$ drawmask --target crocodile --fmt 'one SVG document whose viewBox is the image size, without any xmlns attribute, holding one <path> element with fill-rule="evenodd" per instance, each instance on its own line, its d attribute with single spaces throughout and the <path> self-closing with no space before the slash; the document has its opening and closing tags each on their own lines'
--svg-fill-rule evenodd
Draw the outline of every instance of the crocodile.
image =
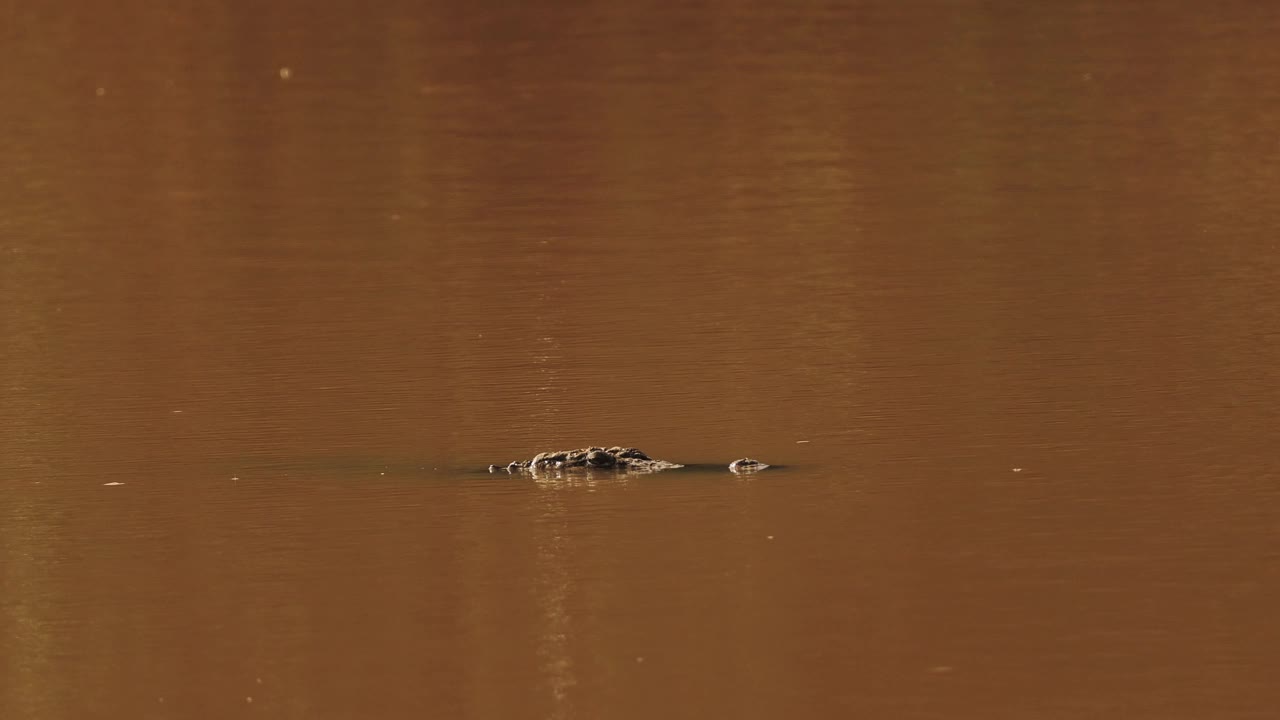
<svg viewBox="0 0 1280 720">
<path fill-rule="evenodd" d="M 543 452 L 528 460 L 518 460 L 505 465 L 490 465 L 488 469 L 490 473 L 506 472 L 510 474 L 521 473 L 534 473 L 578 469 L 589 470 L 609 470 L 631 473 L 650 473 L 687 467 L 681 464 L 652 458 L 640 449 L 616 446 L 608 448 L 593 446 L 579 449 Z M 740 474 L 753 473 L 771 466 L 750 458 L 741 458 L 727 465 L 730 471 Z"/>
</svg>

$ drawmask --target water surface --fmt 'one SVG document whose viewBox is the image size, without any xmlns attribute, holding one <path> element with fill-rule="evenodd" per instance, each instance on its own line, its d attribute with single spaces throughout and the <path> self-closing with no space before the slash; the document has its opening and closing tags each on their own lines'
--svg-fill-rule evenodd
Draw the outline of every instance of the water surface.
<svg viewBox="0 0 1280 720">
<path fill-rule="evenodd" d="M 277 4 L 270 8 L 72 4 L 61 11 L 6 10 L 0 184 L 0 711 L 3 718 L 504 717 L 1265 718 L 1276 705 L 1277 457 L 1277 221 L 1278 15 L 1249 2 L 1202 10 L 1070 3 L 1032 10 L 1014 3 L 701 4 Z M 677 462 L 722 464 L 745 454 L 789 467 L 748 477 L 703 472 L 536 482 L 477 470 L 556 447 L 627 444 Z"/>
</svg>

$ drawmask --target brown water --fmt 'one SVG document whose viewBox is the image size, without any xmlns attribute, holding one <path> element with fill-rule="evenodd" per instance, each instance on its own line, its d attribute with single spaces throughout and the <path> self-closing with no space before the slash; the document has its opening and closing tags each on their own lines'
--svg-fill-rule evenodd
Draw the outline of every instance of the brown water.
<svg viewBox="0 0 1280 720">
<path fill-rule="evenodd" d="M 78 718 L 1271 718 L 1280 704 L 1280 451 L 1276 450 L 1280 355 L 1280 11 L 1246 1 L 1189 11 L 1168 3 L 743 3 L 367 3 L 12 5 L 3 10 L 0 89 L 0 715 L 7 720 Z M 624 443 L 674 461 L 720 464 L 745 454 L 790 467 L 742 479 L 721 471 L 542 482 L 474 471 L 547 448 Z"/>
</svg>

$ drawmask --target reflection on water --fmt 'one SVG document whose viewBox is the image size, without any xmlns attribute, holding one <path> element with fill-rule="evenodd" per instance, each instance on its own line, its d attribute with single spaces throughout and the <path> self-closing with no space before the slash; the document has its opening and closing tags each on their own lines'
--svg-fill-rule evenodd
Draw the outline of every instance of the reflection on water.
<svg viewBox="0 0 1280 720">
<path fill-rule="evenodd" d="M 574 717 L 570 693 L 576 682 L 574 662 L 568 647 L 574 626 L 574 618 L 569 609 L 569 596 L 576 584 L 576 579 L 571 574 L 571 564 L 565 556 L 573 550 L 564 504 L 557 501 L 556 492 L 539 493 L 543 510 L 536 525 L 537 531 L 538 596 L 541 603 L 542 619 L 538 652 L 541 670 L 545 675 L 551 696 L 553 710 L 550 717 L 559 718 Z"/>
<path fill-rule="evenodd" d="M 248 16 L 233 8 L 73 4 L 54 13 L 10 11 L 0 141 L 7 167 L 0 193 L 0 717 L 470 717 L 1265 717 L 1278 702 L 1269 568 L 1274 567 L 1277 273 L 1275 18 L 1262 5 L 1226 4 L 1214 12 L 1069 3 L 1027 12 L 1014 3 L 688 4 L 381 5 L 372 9 L 284 2 Z M 487 475 L 488 463 L 593 443 L 634 445 L 669 460 L 717 469 L 636 477 Z M 789 467 L 740 478 L 723 465 L 745 455 Z"/>
</svg>

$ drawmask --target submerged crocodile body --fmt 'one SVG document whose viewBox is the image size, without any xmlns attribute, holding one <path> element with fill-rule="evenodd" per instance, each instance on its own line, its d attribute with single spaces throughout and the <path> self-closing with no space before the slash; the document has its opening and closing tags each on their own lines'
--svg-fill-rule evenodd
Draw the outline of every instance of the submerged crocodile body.
<svg viewBox="0 0 1280 720">
<path fill-rule="evenodd" d="M 587 470 L 610 470 L 635 473 L 646 473 L 683 468 L 684 465 L 663 460 L 656 460 L 636 448 L 614 447 L 593 447 L 540 453 L 531 459 L 514 461 L 506 465 L 489 465 L 489 472 L 534 473 L 581 468 Z M 750 458 L 742 458 L 729 464 L 728 470 L 741 474 L 756 472 L 770 466 Z"/>
</svg>

